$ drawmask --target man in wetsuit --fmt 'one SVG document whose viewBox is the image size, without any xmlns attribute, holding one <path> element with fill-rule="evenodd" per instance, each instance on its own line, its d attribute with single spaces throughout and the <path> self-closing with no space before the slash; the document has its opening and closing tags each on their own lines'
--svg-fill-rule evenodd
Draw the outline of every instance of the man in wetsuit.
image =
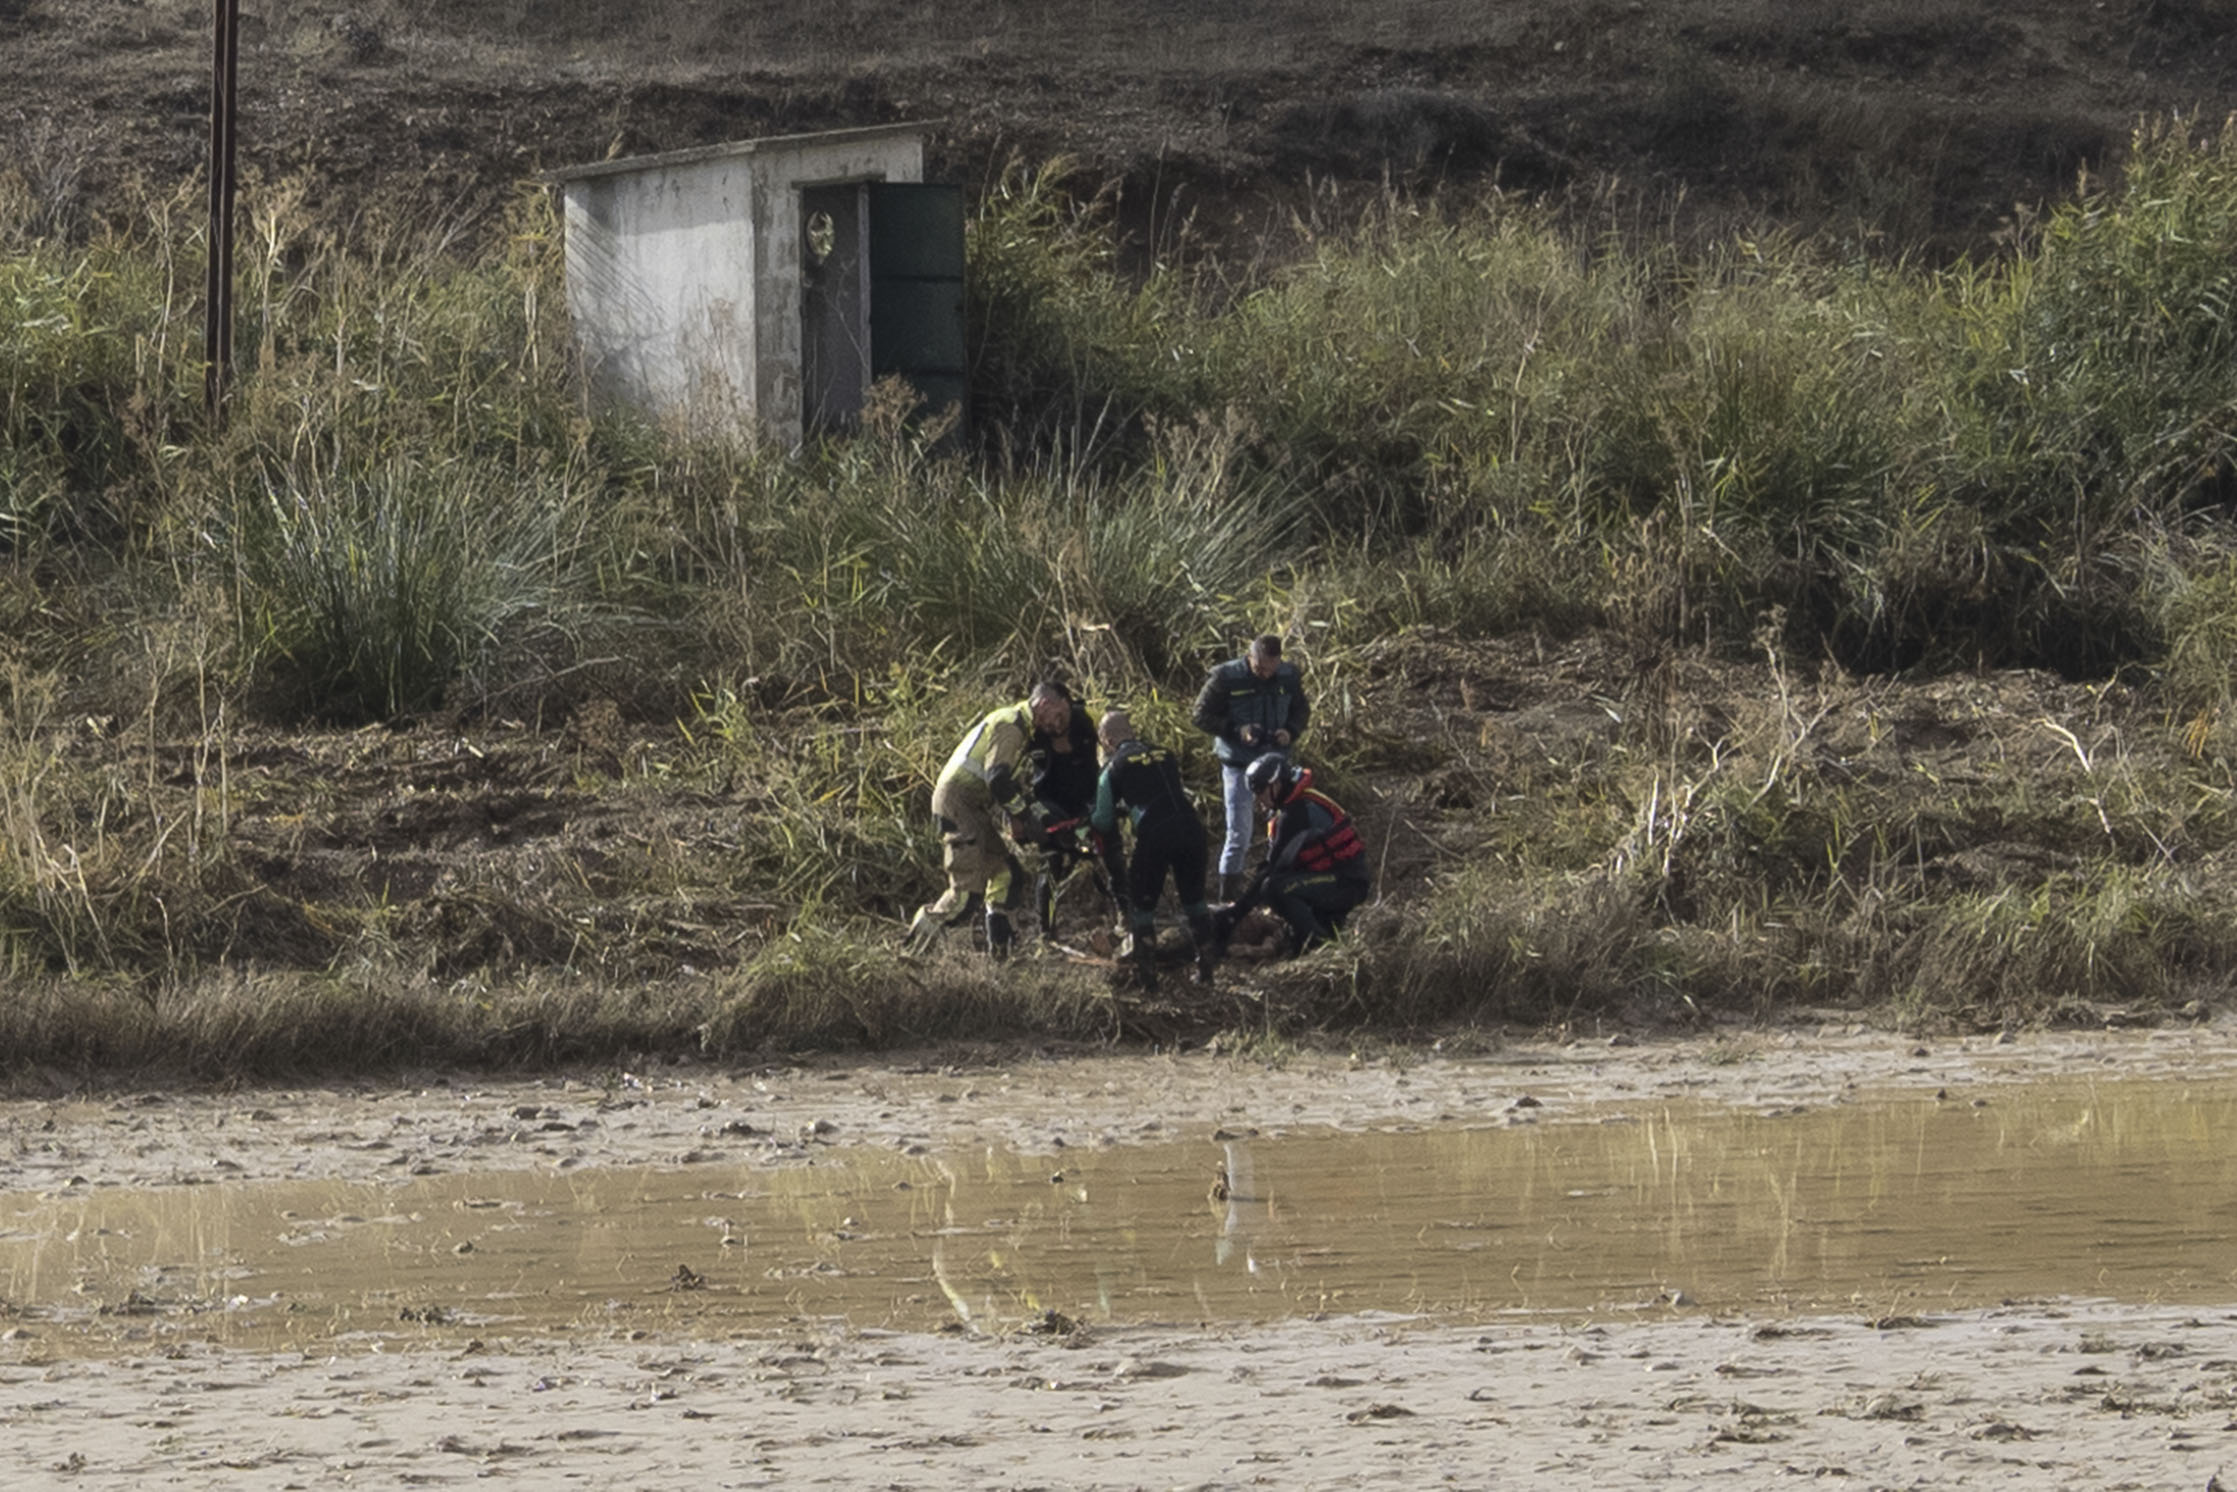
<svg viewBox="0 0 2237 1492">
<path fill-rule="evenodd" d="M 1104 715 L 1098 726 L 1105 762 L 1088 822 L 1101 839 L 1114 888 L 1124 887 L 1122 900 L 1131 930 L 1123 957 L 1132 963 L 1142 988 L 1155 989 L 1155 909 L 1169 875 L 1195 945 L 1197 983 L 1210 984 L 1216 956 L 1214 931 L 1204 889 L 1209 848 L 1205 828 L 1181 780 L 1173 754 L 1139 739 L 1125 711 L 1114 710 Z M 1133 847 L 1130 861 L 1121 853 L 1119 817 L 1123 810 L 1133 826 Z"/>
</svg>

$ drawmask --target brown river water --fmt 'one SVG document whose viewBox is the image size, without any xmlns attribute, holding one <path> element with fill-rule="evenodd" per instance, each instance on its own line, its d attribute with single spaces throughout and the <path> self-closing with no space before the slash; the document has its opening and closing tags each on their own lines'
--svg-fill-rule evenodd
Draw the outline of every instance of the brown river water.
<svg viewBox="0 0 2237 1492">
<path fill-rule="evenodd" d="M 906 1330 L 1001 1330 L 1058 1316 L 1095 1327 L 1396 1313 L 1478 1322 L 1629 1312 L 1777 1316 L 1835 1312 L 1868 1320 L 2063 1298 L 2162 1306 L 2236 1301 L 2237 1077 L 2197 1081 L 2068 1079 L 1760 1110 L 1658 1097 L 1533 1124 L 1526 1100 L 1494 1124 L 1409 1126 L 1365 1132 L 1219 1130 L 1193 1140 L 1024 1152 L 994 1145 L 823 1149 L 810 1164 L 480 1171 L 399 1181 L 256 1181 L 162 1188 L 86 1186 L 0 1193 L 0 1296 L 49 1351 L 72 1356 L 146 1351 L 174 1339 L 260 1350 L 588 1331 L 710 1338 L 806 1321 Z"/>
</svg>

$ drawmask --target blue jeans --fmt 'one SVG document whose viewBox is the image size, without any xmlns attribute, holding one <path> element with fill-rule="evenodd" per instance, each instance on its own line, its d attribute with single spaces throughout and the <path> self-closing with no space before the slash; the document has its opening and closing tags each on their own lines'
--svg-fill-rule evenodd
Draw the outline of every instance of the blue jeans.
<svg viewBox="0 0 2237 1492">
<path fill-rule="evenodd" d="M 1223 876 L 1241 873 L 1258 823 L 1255 799 L 1247 781 L 1247 764 L 1233 765 L 1222 763 L 1222 773 L 1226 819 L 1225 836 L 1218 863 L 1218 871 Z"/>
</svg>

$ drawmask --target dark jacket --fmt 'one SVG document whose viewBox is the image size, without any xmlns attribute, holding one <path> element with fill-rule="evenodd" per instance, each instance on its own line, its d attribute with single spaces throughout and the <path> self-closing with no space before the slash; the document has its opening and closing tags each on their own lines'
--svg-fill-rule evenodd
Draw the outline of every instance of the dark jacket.
<svg viewBox="0 0 2237 1492">
<path fill-rule="evenodd" d="M 1113 835 L 1121 808 L 1130 815 L 1138 840 L 1175 832 L 1203 834 L 1201 821 L 1180 777 L 1177 759 L 1170 752 L 1136 739 L 1120 744 L 1101 773 L 1090 818 L 1091 827 L 1106 837 Z"/>
<path fill-rule="evenodd" d="M 1213 671 L 1196 700 L 1192 723 L 1213 737 L 1217 756 L 1225 766 L 1244 766 L 1266 751 L 1294 749 L 1309 720 L 1310 708 L 1296 665 L 1282 660 L 1272 678 L 1262 679 L 1254 673 L 1246 656 L 1225 662 Z M 1293 737 L 1288 747 L 1278 747 L 1273 736 L 1284 729 Z"/>
<path fill-rule="evenodd" d="M 1063 736 L 1069 742 L 1070 750 L 1062 753 L 1054 750 L 1055 735 L 1036 730 L 1028 741 L 1027 756 L 1032 766 L 1032 795 L 1055 811 L 1053 817 L 1064 821 L 1085 816 L 1095 797 L 1098 782 L 1097 733 L 1085 707 L 1074 701 Z"/>
</svg>

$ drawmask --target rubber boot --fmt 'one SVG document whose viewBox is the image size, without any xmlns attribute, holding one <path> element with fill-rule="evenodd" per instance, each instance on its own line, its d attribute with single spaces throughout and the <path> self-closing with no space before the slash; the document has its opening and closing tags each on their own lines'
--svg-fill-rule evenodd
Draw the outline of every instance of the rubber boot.
<svg viewBox="0 0 2237 1492">
<path fill-rule="evenodd" d="M 1007 913 L 998 908 L 988 908 L 985 921 L 988 951 L 991 958 L 999 962 L 1008 958 L 1014 947 L 1015 937 L 1013 926 Z"/>
<path fill-rule="evenodd" d="M 1222 873 L 1219 877 L 1219 898 L 1223 903 L 1232 904 L 1240 898 L 1248 884 L 1248 876 L 1244 873 Z"/>
<path fill-rule="evenodd" d="M 1194 983 L 1208 990 L 1214 983 L 1214 973 L 1218 956 L 1217 945 L 1212 918 L 1206 913 L 1190 917 L 1189 926 L 1195 954 Z"/>
<path fill-rule="evenodd" d="M 1154 992 L 1157 987 L 1157 974 L 1154 930 L 1139 929 L 1130 933 L 1119 950 L 1119 961 L 1123 969 L 1131 974 L 1131 982 L 1144 991 Z"/>
</svg>

